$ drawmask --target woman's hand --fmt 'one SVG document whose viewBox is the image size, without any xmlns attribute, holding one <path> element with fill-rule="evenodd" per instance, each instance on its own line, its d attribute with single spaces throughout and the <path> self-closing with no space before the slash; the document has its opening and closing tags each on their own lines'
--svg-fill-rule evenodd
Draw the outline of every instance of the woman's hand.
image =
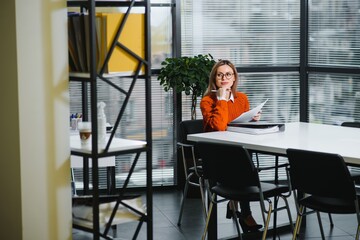
<svg viewBox="0 0 360 240">
<path fill-rule="evenodd" d="M 220 100 L 226 100 L 226 102 L 229 98 L 230 94 L 230 92 L 232 90 L 224 88 L 220 88 L 216 90 L 217 94 L 217 95 Z"/>
<path fill-rule="evenodd" d="M 252 119 L 252 121 L 259 121 L 261 117 L 261 113 L 263 112 L 259 111 Z"/>
</svg>

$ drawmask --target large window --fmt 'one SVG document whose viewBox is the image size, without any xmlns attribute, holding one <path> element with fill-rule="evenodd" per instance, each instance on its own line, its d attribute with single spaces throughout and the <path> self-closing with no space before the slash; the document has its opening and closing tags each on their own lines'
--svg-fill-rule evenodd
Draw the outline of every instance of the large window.
<svg viewBox="0 0 360 240">
<path fill-rule="evenodd" d="M 313 122 L 329 124 L 340 124 L 344 121 L 359 121 L 360 111 L 360 32 L 359 23 L 360 25 L 360 4 L 358 0 L 333 1 L 312 1 L 309 7 L 309 66 L 313 67 L 313 71 L 309 76 L 309 120 Z M 340 68 L 342 73 L 337 73 Z"/>
<path fill-rule="evenodd" d="M 208 0 L 182 0 L 181 22 L 182 28 L 182 55 L 194 55 L 200 53 L 211 53 L 215 59 L 231 59 L 238 67 L 245 66 L 257 66 L 261 65 L 266 66 L 293 65 L 297 66 L 299 63 L 299 13 L 300 6 L 299 1 L 269 0 L 256 1 Z"/>
<path fill-rule="evenodd" d="M 360 30 L 359 26 L 360 22 L 360 2 L 357 0 L 338 0 L 318 1 L 310 1 L 309 8 L 309 65 L 319 65 L 333 67 L 360 67 Z"/>
<path fill-rule="evenodd" d="M 238 90 L 244 92 L 248 95 L 251 106 L 255 106 L 268 98 L 268 102 L 264 107 L 262 117 L 263 121 L 282 122 L 299 121 L 299 74 L 296 70 L 299 65 L 300 37 L 300 1 L 273 0 L 239 1 L 224 0 L 220 2 L 215 0 L 183 0 L 181 13 L 182 39 L 182 55 L 195 55 L 201 53 L 210 53 L 216 59 L 229 59 L 236 65 L 240 78 Z M 183 119 L 190 119 L 189 108 L 191 101 L 190 96 L 183 96 Z M 274 158 L 268 156 L 260 155 L 263 165 L 271 165 Z M 263 178 L 272 178 L 273 172 L 261 173 Z M 200 109 L 196 116 L 201 116 Z M 261 73 L 257 71 L 260 67 L 262 69 Z M 280 174 L 285 176 L 285 171 Z M 278 67 L 282 68 L 280 73 Z"/>
<path fill-rule="evenodd" d="M 328 124 L 340 124 L 344 121 L 360 121 L 360 2 L 356 0 L 308 0 L 308 5 L 299 0 L 221 0 L 151 0 L 151 36 L 152 68 L 155 73 L 161 66 L 161 62 L 167 57 L 172 57 L 175 52 L 177 56 L 190 56 L 209 53 L 216 59 L 229 59 L 236 65 L 240 78 L 238 89 L 248 95 L 251 106 L 255 106 L 266 99 L 270 98 L 263 110 L 262 121 L 285 122 L 299 121 L 301 116 L 312 122 Z M 164 91 L 154 75 L 152 80 L 153 160 L 153 173 L 155 186 L 176 184 L 176 170 L 175 151 L 176 131 L 173 126 L 175 120 L 173 93 Z M 125 113 L 125 121 L 121 124 L 119 135 L 126 137 L 139 137 L 137 129 L 144 126 L 144 101 L 143 86 L 139 83 Z M 112 96 L 112 89 L 101 88 L 100 96 L 109 97 L 108 110 L 117 108 L 121 101 L 121 96 Z M 131 160 L 130 156 L 117 157 L 117 181 L 121 182 L 122 175 Z M 182 95 L 182 118 L 184 120 L 190 119 L 191 96 Z M 141 162 L 131 182 L 132 186 L 143 186 L 145 177 Z M 271 164 L 273 157 L 261 156 L 264 164 Z M 72 113 L 78 112 L 78 103 L 72 100 Z M 300 46 L 300 39 L 305 39 L 307 44 Z M 180 18 L 172 15 L 176 12 L 180 12 Z M 201 113 L 198 107 L 197 118 L 201 118 Z M 305 93 L 307 99 L 303 99 L 300 95 Z M 101 175 L 105 181 L 106 172 Z M 308 16 L 307 21 L 300 18 Z M 302 9 L 301 4 L 309 7 Z M 299 59 L 303 55 L 307 59 Z M 110 111 L 108 118 L 112 119 Z M 309 12 L 304 14 L 301 10 Z"/>
<path fill-rule="evenodd" d="M 290 68 L 299 65 L 300 6 L 299 1 L 270 0 L 254 1 L 235 1 L 225 0 L 220 2 L 213 0 L 200 1 L 183 0 L 181 13 L 182 37 L 182 55 L 189 56 L 201 53 L 210 53 L 216 59 L 229 59 L 237 66 L 240 76 L 239 90 L 248 94 L 253 107 L 268 97 L 270 101 L 266 107 L 271 107 L 268 112 L 277 113 L 267 117 L 269 121 L 286 120 L 282 115 L 288 114 L 282 109 L 298 109 L 298 100 L 285 102 L 283 96 L 275 93 L 280 92 L 287 94 L 298 90 L 299 75 Z M 183 102 L 183 119 L 189 117 L 187 109 L 189 107 L 191 99 L 185 95 Z M 267 74 L 255 76 L 245 75 L 258 72 L 256 67 L 266 67 Z M 288 72 L 279 74 L 274 66 L 290 67 Z M 246 73 L 242 70 L 247 67 Z"/>
</svg>

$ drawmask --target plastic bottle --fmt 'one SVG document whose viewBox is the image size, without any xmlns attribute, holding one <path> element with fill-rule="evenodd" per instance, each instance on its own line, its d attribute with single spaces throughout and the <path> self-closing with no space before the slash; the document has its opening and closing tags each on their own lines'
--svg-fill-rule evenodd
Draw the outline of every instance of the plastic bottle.
<svg viewBox="0 0 360 240">
<path fill-rule="evenodd" d="M 97 118 L 98 122 L 98 145 L 103 147 L 106 141 L 106 116 L 104 110 L 104 109 L 106 105 L 104 102 L 99 102 L 97 105 L 98 114 Z"/>
</svg>

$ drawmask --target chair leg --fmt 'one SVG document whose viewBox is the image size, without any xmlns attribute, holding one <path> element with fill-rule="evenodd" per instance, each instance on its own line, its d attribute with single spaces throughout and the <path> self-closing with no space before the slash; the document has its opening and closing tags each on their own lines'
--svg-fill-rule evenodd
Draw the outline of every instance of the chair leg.
<svg viewBox="0 0 360 240">
<path fill-rule="evenodd" d="M 317 216 L 320 229 L 321 233 L 322 239 L 325 240 L 325 239 L 322 223 L 320 213 L 319 211 L 316 211 Z"/>
<path fill-rule="evenodd" d="M 206 222 L 207 214 L 207 204 L 206 197 L 207 197 L 205 192 L 205 188 L 203 183 L 203 179 L 201 178 L 199 178 L 200 191 L 202 204 L 203 205 L 204 215 L 204 216 Z"/>
<path fill-rule="evenodd" d="M 189 178 L 187 178 L 184 189 L 182 198 L 181 203 L 179 216 L 177 225 L 180 226 L 181 224 L 182 215 L 183 213 L 184 203 L 187 195 L 189 182 Z"/>
<path fill-rule="evenodd" d="M 277 232 L 277 209 L 279 197 L 277 196 L 275 196 L 274 199 L 274 208 L 273 223 L 273 232 L 274 230 L 273 236 L 273 240 L 276 240 Z"/>
<path fill-rule="evenodd" d="M 266 238 L 267 233 L 271 217 L 272 209 L 272 205 L 271 201 L 269 201 L 269 205 L 267 217 L 266 222 L 264 228 L 263 234 L 262 236 L 262 240 L 265 240 Z"/>
<path fill-rule="evenodd" d="M 207 232 L 210 219 L 214 202 L 215 198 L 215 194 L 212 195 L 212 200 L 211 200 L 209 208 L 206 222 L 204 231 L 202 236 L 202 240 L 205 240 Z"/>
<path fill-rule="evenodd" d="M 292 218 L 290 208 L 287 200 L 286 197 L 281 196 L 281 197 L 283 200 L 285 204 L 289 220 L 289 222 L 291 226 L 292 232 L 294 229 L 294 227 Z"/>
<path fill-rule="evenodd" d="M 296 240 L 298 235 L 299 229 L 300 231 L 301 220 L 302 216 L 299 214 L 298 213 L 297 217 L 294 230 L 293 229 L 293 233 L 292 240 Z"/>
<path fill-rule="evenodd" d="M 237 219 L 236 212 L 236 207 L 234 201 L 230 201 L 232 212 L 232 216 L 233 216 L 232 218 L 236 226 L 238 234 L 240 240 L 242 240 L 242 237 L 240 229 L 239 223 Z"/>
<path fill-rule="evenodd" d="M 297 217 L 294 230 L 293 231 L 293 235 L 292 240 L 296 240 L 299 233 L 302 219 L 302 215 L 304 210 L 304 207 L 302 206 L 300 206 L 297 214 Z"/>
<path fill-rule="evenodd" d="M 329 212 L 328 214 L 330 223 L 330 227 L 333 228 L 334 226 L 334 225 L 331 214 Z"/>
</svg>

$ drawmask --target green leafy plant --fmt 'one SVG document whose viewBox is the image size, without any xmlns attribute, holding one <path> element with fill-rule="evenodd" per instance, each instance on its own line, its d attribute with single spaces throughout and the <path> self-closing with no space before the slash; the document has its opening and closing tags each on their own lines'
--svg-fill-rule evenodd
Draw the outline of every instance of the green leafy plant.
<svg viewBox="0 0 360 240">
<path fill-rule="evenodd" d="M 215 61 L 211 54 L 201 55 L 190 57 L 185 56 L 176 58 L 167 58 L 161 63 L 162 67 L 158 76 L 158 79 L 166 92 L 172 89 L 177 93 L 183 92 L 187 95 L 192 95 L 191 118 L 196 120 L 196 112 L 197 98 L 202 96 L 207 87 L 210 73 Z"/>
</svg>

